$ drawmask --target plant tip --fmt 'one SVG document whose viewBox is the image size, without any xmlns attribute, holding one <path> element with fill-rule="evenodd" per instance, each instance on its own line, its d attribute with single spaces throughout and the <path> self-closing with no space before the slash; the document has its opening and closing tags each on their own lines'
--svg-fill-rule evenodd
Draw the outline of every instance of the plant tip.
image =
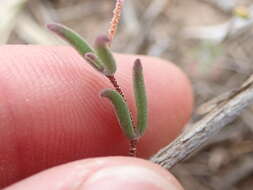
<svg viewBox="0 0 253 190">
<path fill-rule="evenodd" d="M 96 38 L 95 45 L 96 54 L 103 64 L 105 69 L 104 70 L 104 75 L 108 76 L 112 76 L 116 71 L 117 67 L 116 66 L 116 62 L 110 49 L 108 45 L 109 41 L 110 42 L 109 38 L 105 35 L 101 35 Z"/>
<path fill-rule="evenodd" d="M 141 61 L 139 58 L 135 60 L 134 65 L 134 70 L 142 70 L 142 66 Z"/>
<path fill-rule="evenodd" d="M 49 23 L 51 24 L 46 24 L 46 27 L 50 30 L 56 32 L 58 31 L 58 26 L 57 28 L 58 24 Z"/>
<path fill-rule="evenodd" d="M 104 46 L 111 41 L 110 40 L 106 35 L 101 35 L 97 37 L 95 43 L 96 46 Z"/>
</svg>

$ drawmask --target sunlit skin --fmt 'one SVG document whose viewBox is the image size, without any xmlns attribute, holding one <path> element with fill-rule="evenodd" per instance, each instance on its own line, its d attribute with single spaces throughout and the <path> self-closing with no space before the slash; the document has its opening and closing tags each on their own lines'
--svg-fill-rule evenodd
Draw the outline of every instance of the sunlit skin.
<svg viewBox="0 0 253 190">
<path fill-rule="evenodd" d="M 127 155 L 128 151 L 128 141 L 119 128 L 113 109 L 109 101 L 99 97 L 100 91 L 105 88 L 112 87 L 108 80 L 92 68 L 70 47 L 13 46 L 0 46 L 0 53 L 0 130 L 0 187 L 7 186 L 33 174 L 54 166 L 81 159 L 92 157 L 104 156 Z M 147 158 L 174 139 L 181 131 L 184 125 L 189 119 L 192 109 L 192 93 L 189 81 L 183 73 L 174 65 L 161 59 L 148 57 L 116 54 L 118 70 L 115 76 L 124 91 L 131 110 L 135 117 L 136 113 L 132 85 L 132 68 L 134 60 L 138 57 L 142 60 L 148 100 L 149 112 L 148 129 L 138 145 L 138 157 Z M 61 166 L 61 173 L 56 168 L 54 175 L 63 175 L 65 166 Z M 118 158 L 127 162 L 135 162 L 128 158 Z M 145 165 L 144 161 L 137 161 Z M 29 185 L 33 184 L 31 178 Z"/>
</svg>

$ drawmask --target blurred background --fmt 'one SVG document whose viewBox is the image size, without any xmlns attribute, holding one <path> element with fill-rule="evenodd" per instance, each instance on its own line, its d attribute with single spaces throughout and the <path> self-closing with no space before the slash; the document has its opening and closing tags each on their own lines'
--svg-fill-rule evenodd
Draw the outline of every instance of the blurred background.
<svg viewBox="0 0 253 190">
<path fill-rule="evenodd" d="M 219 95 L 239 87 L 253 72 L 253 55 L 252 51 L 253 45 L 253 0 L 125 0 L 124 15 L 119 30 L 112 48 L 115 52 L 145 54 L 163 58 L 172 61 L 188 75 L 193 85 L 196 103 L 196 107 Z M 97 35 L 105 33 L 108 28 L 114 6 L 115 0 L 0 0 L 0 44 L 32 44 L 55 45 L 65 44 L 64 42 L 47 31 L 44 26 L 46 23 L 57 22 L 65 24 L 78 32 L 92 44 Z M 206 190 L 213 189 L 248 190 L 253 189 L 253 106 L 244 112 L 239 118 L 210 141 L 204 148 L 182 163 L 173 168 L 172 171 L 178 178 L 187 190 Z M 201 113 L 196 109 L 194 112 L 192 122 L 201 118 Z"/>
</svg>

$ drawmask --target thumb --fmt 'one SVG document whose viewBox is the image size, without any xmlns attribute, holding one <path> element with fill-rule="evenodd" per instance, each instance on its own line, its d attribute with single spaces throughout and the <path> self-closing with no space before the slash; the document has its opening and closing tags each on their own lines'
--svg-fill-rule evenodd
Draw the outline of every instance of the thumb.
<svg viewBox="0 0 253 190">
<path fill-rule="evenodd" d="M 4 189 L 5 190 L 35 190 L 33 189 L 42 190 L 46 189 L 49 190 L 62 190 L 66 189 L 71 190 L 122 190 L 145 190 L 181 190 L 183 189 L 174 177 L 164 169 L 159 166 L 144 160 L 134 158 L 120 157 L 106 157 L 100 158 L 88 159 L 74 162 L 53 168 L 38 174 L 11 186 Z"/>
</svg>

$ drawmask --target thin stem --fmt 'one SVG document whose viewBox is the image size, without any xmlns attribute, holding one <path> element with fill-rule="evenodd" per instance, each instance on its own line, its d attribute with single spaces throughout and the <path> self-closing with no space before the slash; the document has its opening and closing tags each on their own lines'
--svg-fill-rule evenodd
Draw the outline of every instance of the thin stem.
<svg viewBox="0 0 253 190">
<path fill-rule="evenodd" d="M 118 83 L 115 77 L 113 76 L 107 76 L 107 77 L 110 81 L 114 87 L 116 91 L 118 91 L 121 96 L 122 96 L 126 103 L 126 99 L 124 93 L 118 84 Z"/>
<path fill-rule="evenodd" d="M 118 25 L 120 21 L 121 13 L 123 5 L 123 0 L 117 0 L 116 2 L 115 9 L 113 11 L 113 17 L 111 21 L 109 30 L 108 31 L 108 36 L 111 42 L 112 42 L 113 39 L 116 33 L 118 26 Z"/>
<path fill-rule="evenodd" d="M 125 97 L 124 93 L 121 88 L 118 84 L 118 83 L 115 77 L 113 76 L 107 76 L 107 77 L 110 81 L 114 87 L 117 92 L 119 92 L 119 93 L 123 98 L 125 102 L 127 102 Z M 131 141 L 130 139 L 129 146 L 129 156 L 131 156 L 136 157 L 137 147 L 138 140 L 136 139 L 132 139 Z M 130 111 L 130 115 L 133 127 L 136 132 L 136 127 L 133 121 L 132 117 L 132 113 Z"/>
<path fill-rule="evenodd" d="M 136 157 L 137 153 L 137 148 L 138 140 L 136 139 L 132 139 L 131 141 L 130 139 L 129 146 L 129 156 Z"/>
</svg>

